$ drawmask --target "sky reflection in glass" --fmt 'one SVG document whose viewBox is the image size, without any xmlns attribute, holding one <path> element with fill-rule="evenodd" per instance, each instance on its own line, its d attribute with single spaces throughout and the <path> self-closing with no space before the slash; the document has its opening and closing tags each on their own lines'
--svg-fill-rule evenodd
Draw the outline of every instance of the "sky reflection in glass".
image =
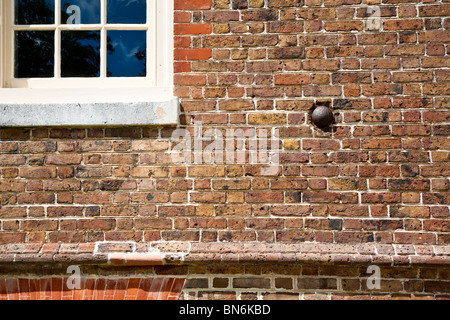
<svg viewBox="0 0 450 320">
<path fill-rule="evenodd" d="M 147 19 L 146 14 L 147 9 L 146 0 L 107 0 L 107 23 L 116 24 L 120 23 L 131 24 L 145 24 Z"/>
<path fill-rule="evenodd" d="M 141 77 L 146 76 L 146 31 L 131 31 L 113 30 L 107 32 L 108 42 L 107 73 L 109 77 Z"/>
<path fill-rule="evenodd" d="M 15 7 L 14 9 L 15 15 L 15 25 L 45 24 L 54 24 L 55 20 L 54 16 L 55 8 L 55 0 L 15 0 L 14 3 Z"/>
<path fill-rule="evenodd" d="M 15 78 L 45 78 L 54 76 L 54 31 L 15 31 L 15 47 L 14 74 Z"/>
<path fill-rule="evenodd" d="M 100 77 L 100 31 L 61 31 L 61 77 Z"/>
<path fill-rule="evenodd" d="M 56 32 L 52 30 L 45 31 L 34 25 L 34 30 L 23 30 L 14 32 L 15 40 L 14 71 L 15 78 L 45 78 L 55 76 L 55 35 L 61 36 L 60 69 L 57 73 L 64 77 L 100 77 L 101 63 L 100 59 L 101 33 L 96 27 L 91 30 L 63 30 Z M 147 0 L 83 0 L 14 0 L 14 25 L 71 24 L 95 24 L 100 25 L 102 21 L 102 3 L 106 3 L 106 24 L 145 24 L 147 20 Z M 147 30 L 112 30 L 111 25 L 106 33 L 107 54 L 106 69 L 108 77 L 147 77 L 146 63 L 147 55 Z M 55 3 L 60 6 L 60 21 L 55 21 Z"/>
</svg>

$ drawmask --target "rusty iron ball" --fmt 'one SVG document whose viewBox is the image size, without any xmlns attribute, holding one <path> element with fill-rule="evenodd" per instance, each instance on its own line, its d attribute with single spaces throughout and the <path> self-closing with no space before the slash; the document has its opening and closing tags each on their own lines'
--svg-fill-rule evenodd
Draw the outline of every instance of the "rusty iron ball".
<svg viewBox="0 0 450 320">
<path fill-rule="evenodd" d="M 334 120 L 334 116 L 330 108 L 323 106 L 317 106 L 319 107 L 315 108 L 311 116 L 313 122 L 316 126 L 320 128 L 324 128 L 328 127 L 332 124 Z"/>
</svg>

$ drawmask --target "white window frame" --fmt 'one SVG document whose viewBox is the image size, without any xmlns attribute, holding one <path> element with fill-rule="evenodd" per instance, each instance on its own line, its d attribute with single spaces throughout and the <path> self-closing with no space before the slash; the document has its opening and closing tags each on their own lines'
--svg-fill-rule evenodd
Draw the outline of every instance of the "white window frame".
<svg viewBox="0 0 450 320">
<path fill-rule="evenodd" d="M 144 25 L 155 32 L 148 31 L 147 38 L 147 66 L 147 77 L 106 78 L 106 43 L 102 44 L 101 57 L 101 78 L 61 78 L 56 74 L 54 78 L 24 79 L 13 79 L 14 39 L 12 26 L 13 20 L 12 9 L 14 0 L 1 0 L 0 5 L 0 126 L 29 126 L 108 125 L 178 124 L 179 102 L 173 95 L 173 25 L 174 5 L 172 0 L 148 0 L 148 25 Z M 106 32 L 109 28 L 134 29 L 138 28 L 142 29 L 142 25 L 59 25 L 60 10 L 56 10 L 55 25 L 45 26 L 57 32 L 63 30 L 80 30 L 87 29 L 91 30 L 93 26 L 102 32 Z M 107 116 L 97 120 L 93 119 L 77 121 L 76 117 L 63 114 L 58 118 L 58 113 L 64 112 L 60 105 L 78 105 L 82 108 L 81 112 L 90 112 L 95 104 L 95 113 L 100 115 L 106 112 Z M 22 122 L 20 112 L 25 112 L 24 103 L 29 108 L 46 105 L 47 113 L 40 116 L 49 120 L 33 122 L 32 119 L 26 120 L 27 114 L 22 114 Z M 136 109 L 135 112 L 146 112 L 149 116 L 139 119 L 140 115 L 124 114 L 118 116 L 109 113 L 119 105 L 139 105 L 141 109 Z M 55 50 L 55 68 L 59 68 L 59 51 L 56 45 Z M 48 109 L 49 104 L 54 106 L 55 117 L 48 114 L 52 109 Z M 102 23 L 106 23 L 104 18 L 106 15 L 102 13 Z M 60 120 L 64 118 L 73 118 L 69 121 Z M 102 0 L 104 12 L 106 0 Z M 144 111 L 141 106 L 148 106 Z M 89 119 L 89 114 L 83 118 Z M 36 25 L 38 29 L 43 25 Z M 105 110 L 100 109 L 103 105 Z"/>
</svg>

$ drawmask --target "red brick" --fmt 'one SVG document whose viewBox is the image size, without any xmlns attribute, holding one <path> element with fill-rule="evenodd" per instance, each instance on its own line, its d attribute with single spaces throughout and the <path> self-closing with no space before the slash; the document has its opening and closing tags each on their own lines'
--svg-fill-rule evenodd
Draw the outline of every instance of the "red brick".
<svg viewBox="0 0 450 320">
<path fill-rule="evenodd" d="M 308 185 L 308 183 L 306 179 L 298 178 L 284 178 L 279 179 L 271 179 L 270 182 L 270 188 L 273 190 L 278 190 L 282 189 L 291 190 L 303 190 L 307 189 Z"/>
<path fill-rule="evenodd" d="M 3 244 L 20 243 L 24 243 L 25 241 L 26 233 L 22 232 L 3 232 L 1 233 L 0 234 L 0 243 Z"/>
<path fill-rule="evenodd" d="M 383 192 L 385 193 L 366 193 L 362 194 L 362 203 L 399 203 L 400 201 L 400 194 L 396 193 L 387 193 Z"/>
<path fill-rule="evenodd" d="M 28 142 L 25 142 L 20 144 L 20 149 L 21 153 L 43 153 L 52 152 L 56 151 L 56 144 L 55 142 L 45 141 L 36 141 L 30 142 L 32 141 Z"/>
<path fill-rule="evenodd" d="M 393 74 L 393 78 L 394 82 L 421 82 L 432 81 L 433 79 L 433 74 L 430 72 L 425 72 L 427 71 L 423 72 L 394 72 Z"/>
<path fill-rule="evenodd" d="M 400 67 L 400 59 L 398 58 L 365 58 L 361 63 L 361 68 L 364 69 L 399 69 Z"/>
<path fill-rule="evenodd" d="M 339 168 L 336 166 L 308 166 L 304 165 L 306 166 L 302 166 L 302 175 L 305 176 L 313 176 L 326 177 L 330 177 L 337 176 Z"/>
<path fill-rule="evenodd" d="M 25 183 L 24 181 L 12 180 L 8 180 L 4 179 L 0 181 L 0 192 L 21 192 L 25 191 Z"/>
<path fill-rule="evenodd" d="M 367 149 L 396 149 L 400 148 L 401 144 L 401 143 L 400 139 L 392 138 L 373 138 L 371 139 L 366 139 L 362 141 L 362 148 Z"/>
<path fill-rule="evenodd" d="M 281 192 L 270 192 L 257 191 L 253 192 L 248 192 L 245 197 L 246 201 L 249 203 L 281 203 L 283 200 L 283 193 Z"/>
<path fill-rule="evenodd" d="M 341 197 L 339 193 L 328 192 L 322 191 L 305 191 L 303 194 L 303 201 L 309 203 L 337 203 L 340 201 Z"/>
<path fill-rule="evenodd" d="M 175 24 L 174 27 L 174 35 L 188 35 L 205 34 L 209 34 L 212 32 L 212 28 L 211 24 L 193 24 L 187 23 L 189 24 Z"/>
<path fill-rule="evenodd" d="M 55 202 L 55 195 L 53 194 L 33 192 L 34 193 L 24 193 L 18 194 L 17 200 L 18 204 L 51 204 Z"/>
<path fill-rule="evenodd" d="M 204 37 L 204 47 L 209 48 L 233 48 L 240 47 L 241 45 L 241 41 L 240 37 L 236 36 L 224 35 L 208 35 Z"/>
<path fill-rule="evenodd" d="M 423 23 L 422 19 L 397 19 L 395 20 L 387 20 L 383 22 L 383 29 L 386 30 L 421 30 L 423 27 Z"/>
<path fill-rule="evenodd" d="M 388 186 L 389 190 L 430 190 L 430 181 L 425 179 L 389 179 Z"/>
<path fill-rule="evenodd" d="M 226 195 L 224 192 L 206 192 L 202 193 L 191 193 L 190 196 L 192 202 L 203 203 L 225 203 Z"/>
<path fill-rule="evenodd" d="M 174 9 L 177 10 L 207 10 L 211 9 L 212 1 L 210 0 L 188 0 L 190 1 L 184 0 L 175 0 L 174 5 Z"/>
<path fill-rule="evenodd" d="M 421 60 L 421 64 L 423 68 L 432 68 L 449 67 L 450 65 L 450 58 L 448 57 L 422 57 Z"/>
<path fill-rule="evenodd" d="M 423 222 L 423 227 L 425 231 L 448 232 L 450 231 L 450 221 L 448 220 L 438 219 L 434 219 L 432 220 L 427 220 Z"/>
<path fill-rule="evenodd" d="M 269 23 L 269 29 L 270 33 L 299 33 L 303 31 L 303 22 L 299 21 L 294 21 L 296 22 L 290 21 L 278 21 L 274 22 Z"/>
<path fill-rule="evenodd" d="M 418 7 L 419 11 L 419 17 L 428 17 L 445 16 L 449 16 L 450 14 L 450 5 L 446 4 L 440 4 L 436 5 L 432 5 L 420 6 Z"/>
<path fill-rule="evenodd" d="M 340 61 L 338 60 L 304 60 L 302 64 L 304 70 L 313 71 L 335 71 L 339 70 Z"/>
<path fill-rule="evenodd" d="M 313 151 L 324 150 L 337 150 L 341 147 L 339 141 L 335 140 L 327 139 L 303 139 L 302 142 L 302 146 L 303 150 L 309 150 Z"/>
<path fill-rule="evenodd" d="M 174 76 L 174 81 L 175 85 L 184 85 L 195 86 L 206 85 L 206 76 L 201 74 L 195 75 L 184 75 L 178 74 Z"/>
<path fill-rule="evenodd" d="M 177 60 L 205 60 L 211 58 L 212 54 L 212 50 L 211 49 L 203 48 L 194 49 L 186 48 L 181 49 L 177 47 L 174 51 L 174 59 Z"/>
<path fill-rule="evenodd" d="M 311 83 L 311 76 L 308 74 L 281 74 L 279 75 L 275 75 L 274 80 L 275 85 L 298 85 L 307 84 Z"/>
<path fill-rule="evenodd" d="M 26 157 L 22 155 L 4 154 L 0 154 L 0 165 L 3 166 L 10 166 L 21 165 L 25 164 L 26 160 Z"/>
<path fill-rule="evenodd" d="M 363 29 L 363 25 L 362 21 L 354 20 L 352 21 L 337 21 L 325 22 L 324 27 L 326 31 L 336 32 L 337 31 L 360 31 Z"/>
<path fill-rule="evenodd" d="M 395 241 L 399 243 L 410 244 L 435 244 L 436 242 L 436 237 L 434 234 L 428 233 L 420 233 L 400 232 L 396 232 L 394 233 Z"/>
<path fill-rule="evenodd" d="M 384 47 L 384 51 L 386 56 L 403 56 L 403 57 L 407 56 L 422 55 L 425 53 L 425 47 L 422 45 L 407 45 L 403 44 L 401 45 L 389 45 Z"/>
<path fill-rule="evenodd" d="M 311 209 L 309 205 L 273 205 L 271 209 L 271 214 L 275 215 L 276 216 L 307 216 L 311 213 Z"/>
<path fill-rule="evenodd" d="M 301 230 L 285 230 L 283 231 L 276 231 L 276 240 L 279 242 L 289 242 L 294 243 L 303 242 L 314 241 L 314 233 L 313 231 Z"/>
</svg>

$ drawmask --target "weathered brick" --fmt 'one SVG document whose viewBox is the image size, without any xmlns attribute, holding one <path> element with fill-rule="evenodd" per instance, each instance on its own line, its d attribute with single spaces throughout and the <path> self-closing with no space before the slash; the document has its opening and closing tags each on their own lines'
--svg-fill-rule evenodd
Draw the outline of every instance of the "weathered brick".
<svg viewBox="0 0 450 320">
<path fill-rule="evenodd" d="M 202 193 L 191 193 L 190 196 L 191 201 L 195 203 L 225 203 L 226 198 L 226 194 L 223 192 L 204 192 Z"/>
<path fill-rule="evenodd" d="M 388 184 L 389 191 L 390 190 L 430 190 L 430 181 L 425 179 L 389 179 Z"/>
<path fill-rule="evenodd" d="M 340 65 L 340 61 L 338 60 L 306 60 L 302 62 L 303 70 L 312 71 L 335 71 L 339 70 Z"/>
<path fill-rule="evenodd" d="M 278 74 L 280 75 L 275 75 L 274 80 L 275 85 L 295 85 L 310 84 L 311 82 L 311 76 L 308 74 Z"/>
<path fill-rule="evenodd" d="M 395 19 L 393 20 L 387 20 L 383 22 L 383 29 L 386 30 L 421 30 L 423 26 L 423 22 L 422 19 Z"/>
<path fill-rule="evenodd" d="M 400 194 L 396 193 L 391 193 L 381 192 L 379 193 L 366 193 L 362 194 L 362 203 L 399 203 L 401 199 Z"/>
<path fill-rule="evenodd" d="M 306 166 L 302 166 L 302 175 L 305 176 L 313 176 L 326 177 L 330 177 L 337 176 L 339 168 L 336 166 L 308 166 L 304 165 Z"/>
<path fill-rule="evenodd" d="M 51 155 L 47 155 L 45 163 L 49 165 L 73 165 L 80 164 L 82 159 L 82 155 L 78 154 L 69 154 L 65 155 L 59 154 L 58 155 L 54 154 L 49 154 Z"/>
<path fill-rule="evenodd" d="M 25 231 L 48 231 L 57 230 L 58 226 L 58 221 L 56 220 L 24 220 L 22 223 L 21 229 Z"/>
<path fill-rule="evenodd" d="M 303 201 L 307 203 L 337 203 L 340 201 L 341 197 L 342 196 L 338 193 L 321 191 L 307 191 L 303 193 Z"/>
<path fill-rule="evenodd" d="M 30 167 L 26 168 L 21 168 L 20 171 L 20 175 L 22 178 L 35 179 L 43 179 L 56 178 L 56 168 L 52 167 Z"/>
<path fill-rule="evenodd" d="M 338 179 L 329 179 L 328 182 L 329 190 L 367 190 L 367 180 L 365 179 L 351 178 L 342 178 Z"/>
<path fill-rule="evenodd" d="M 308 183 L 306 179 L 298 178 L 282 178 L 278 179 L 271 179 L 270 182 L 270 188 L 273 190 L 278 190 L 282 189 L 291 190 L 303 190 L 307 189 L 308 185 Z"/>
<path fill-rule="evenodd" d="M 246 193 L 245 198 L 248 203 L 280 203 L 282 202 L 284 197 L 282 192 L 272 192 L 257 191 L 253 192 L 250 192 Z"/>
<path fill-rule="evenodd" d="M 430 160 L 429 153 L 425 151 L 416 151 L 412 150 L 414 151 L 389 151 L 388 153 L 388 157 L 390 162 L 427 162 Z"/>
<path fill-rule="evenodd" d="M 337 150 L 341 147 L 339 141 L 335 140 L 327 139 L 303 139 L 302 142 L 302 146 L 303 150 L 309 150 L 313 151 L 324 150 Z"/>
<path fill-rule="evenodd" d="M 299 278 L 297 279 L 297 283 L 298 289 L 311 290 L 337 290 L 337 279 L 335 278 L 327 278 L 323 277 L 325 278 Z"/>
<path fill-rule="evenodd" d="M 56 144 L 55 142 L 47 141 L 26 141 L 28 142 L 21 143 L 20 146 L 20 152 L 23 153 L 42 153 L 55 152 L 56 150 Z"/>
<path fill-rule="evenodd" d="M 271 207 L 271 214 L 275 215 L 276 216 L 307 216 L 311 213 L 311 209 L 309 205 L 275 205 Z"/>
<path fill-rule="evenodd" d="M 21 165 L 25 164 L 26 161 L 26 157 L 22 155 L 6 154 L 0 154 L 0 165 L 3 166 L 14 166 Z"/>
<path fill-rule="evenodd" d="M 367 149 L 393 149 L 391 148 L 397 149 L 401 147 L 401 143 L 400 139 L 392 138 L 374 138 L 370 139 L 364 139 L 362 142 L 362 148 Z"/>
</svg>

